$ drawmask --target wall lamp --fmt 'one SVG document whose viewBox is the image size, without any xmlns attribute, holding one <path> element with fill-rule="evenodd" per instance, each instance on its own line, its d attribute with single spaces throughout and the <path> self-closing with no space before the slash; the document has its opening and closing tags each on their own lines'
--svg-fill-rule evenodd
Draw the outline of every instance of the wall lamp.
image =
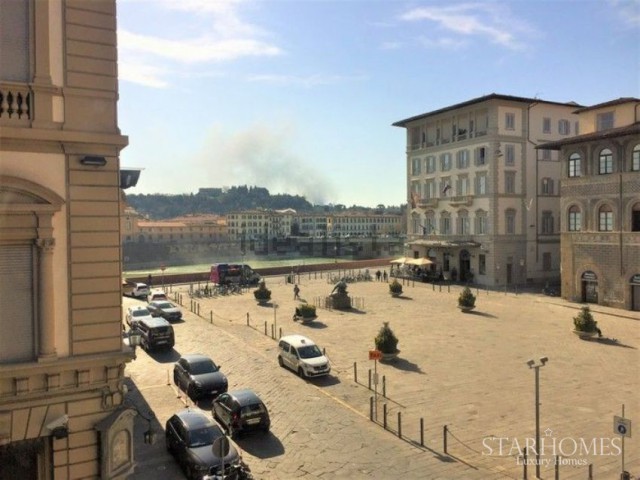
<svg viewBox="0 0 640 480">
<path fill-rule="evenodd" d="M 83 165 L 88 166 L 97 166 L 101 167 L 106 165 L 107 161 L 105 157 L 99 156 L 85 156 L 80 159 L 80 163 Z"/>
</svg>

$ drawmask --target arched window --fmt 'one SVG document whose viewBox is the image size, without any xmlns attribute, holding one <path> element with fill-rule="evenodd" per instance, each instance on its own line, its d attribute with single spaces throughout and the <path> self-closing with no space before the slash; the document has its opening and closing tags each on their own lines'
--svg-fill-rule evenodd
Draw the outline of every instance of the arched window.
<svg viewBox="0 0 640 480">
<path fill-rule="evenodd" d="M 632 158 L 631 169 L 633 171 L 640 171 L 640 144 L 639 144 L 634 147 L 632 154 Z"/>
<path fill-rule="evenodd" d="M 581 231 L 581 211 L 579 207 L 575 205 L 569 208 L 568 215 L 568 231 Z"/>
<path fill-rule="evenodd" d="M 631 229 L 631 231 L 638 232 L 640 232 L 640 202 L 634 204 L 632 208 Z"/>
<path fill-rule="evenodd" d="M 599 162 L 598 173 L 602 175 L 603 174 L 608 174 L 613 173 L 613 154 L 611 150 L 607 148 L 601 150 L 599 157 Z"/>
<path fill-rule="evenodd" d="M 568 177 L 577 177 L 581 176 L 581 157 L 579 153 L 574 153 L 570 155 L 568 165 Z"/>
<path fill-rule="evenodd" d="M 444 235 L 448 235 L 451 234 L 451 214 L 448 212 L 442 212 L 440 220 L 440 234 Z"/>
<path fill-rule="evenodd" d="M 598 212 L 599 216 L 598 231 L 613 231 L 613 212 L 612 208 L 608 205 L 604 205 L 600 207 Z"/>
</svg>

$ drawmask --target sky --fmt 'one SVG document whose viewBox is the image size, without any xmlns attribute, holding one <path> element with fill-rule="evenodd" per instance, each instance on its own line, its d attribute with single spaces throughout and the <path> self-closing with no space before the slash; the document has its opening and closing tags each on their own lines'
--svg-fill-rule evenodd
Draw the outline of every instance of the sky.
<svg viewBox="0 0 640 480">
<path fill-rule="evenodd" d="M 119 127 L 130 143 L 121 153 L 121 168 L 142 168 L 139 185 L 126 191 L 131 194 L 191 194 L 204 187 L 263 186 L 273 194 L 303 195 L 313 203 L 373 206 L 407 203 L 405 129 L 390 125 L 396 121 L 493 93 L 591 105 L 621 97 L 640 97 L 640 0 L 522 0 L 518 1 L 328 0 L 118 0 Z"/>
</svg>

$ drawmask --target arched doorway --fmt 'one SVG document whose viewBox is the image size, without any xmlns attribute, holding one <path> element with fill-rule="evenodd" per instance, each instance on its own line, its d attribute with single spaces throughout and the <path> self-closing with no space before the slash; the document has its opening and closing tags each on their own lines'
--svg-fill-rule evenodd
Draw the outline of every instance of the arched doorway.
<svg viewBox="0 0 640 480">
<path fill-rule="evenodd" d="M 640 274 L 636 274 L 631 277 L 630 281 L 631 291 L 631 310 L 640 311 Z"/>
<path fill-rule="evenodd" d="M 591 271 L 586 271 L 581 275 L 582 293 L 582 302 L 589 303 L 598 303 L 598 286 L 597 277 L 595 273 Z"/>
</svg>

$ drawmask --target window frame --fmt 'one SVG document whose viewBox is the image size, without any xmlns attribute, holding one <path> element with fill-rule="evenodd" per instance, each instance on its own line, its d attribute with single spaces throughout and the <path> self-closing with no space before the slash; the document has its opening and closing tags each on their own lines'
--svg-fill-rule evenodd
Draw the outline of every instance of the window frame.
<svg viewBox="0 0 640 480">
<path fill-rule="evenodd" d="M 569 156 L 568 161 L 568 169 L 567 174 L 569 178 L 574 178 L 582 176 L 582 168 L 581 170 L 582 157 L 579 153 L 575 152 Z"/>
<path fill-rule="evenodd" d="M 614 173 L 613 152 L 610 148 L 606 147 L 599 151 L 598 160 L 598 175 L 605 175 Z"/>
</svg>

